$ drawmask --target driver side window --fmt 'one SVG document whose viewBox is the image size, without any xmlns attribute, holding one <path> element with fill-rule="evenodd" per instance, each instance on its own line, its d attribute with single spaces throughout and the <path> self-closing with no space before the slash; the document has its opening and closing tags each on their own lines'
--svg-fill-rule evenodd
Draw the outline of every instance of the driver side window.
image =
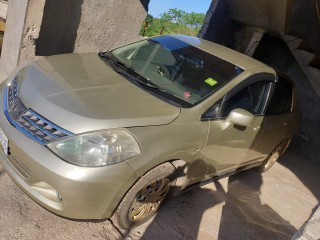
<svg viewBox="0 0 320 240">
<path fill-rule="evenodd" d="M 254 115 L 259 115 L 263 114 L 263 112 L 266 100 L 267 90 L 268 90 L 270 86 L 270 82 L 262 81 L 264 82 L 257 82 L 250 85 L 243 89 L 239 92 L 224 102 L 220 113 L 220 117 L 222 118 L 226 118 L 231 111 L 237 108 L 240 108 L 252 113 Z"/>
<path fill-rule="evenodd" d="M 203 115 L 203 119 L 213 119 L 226 118 L 233 109 L 240 108 L 246 110 L 251 113 L 255 115 L 259 115 L 263 114 L 267 98 L 267 94 L 271 86 L 271 82 L 267 81 L 260 81 L 262 82 L 257 82 L 250 85 L 246 87 L 230 97 L 227 94 L 224 98 L 225 100 L 221 99 L 210 108 Z"/>
</svg>

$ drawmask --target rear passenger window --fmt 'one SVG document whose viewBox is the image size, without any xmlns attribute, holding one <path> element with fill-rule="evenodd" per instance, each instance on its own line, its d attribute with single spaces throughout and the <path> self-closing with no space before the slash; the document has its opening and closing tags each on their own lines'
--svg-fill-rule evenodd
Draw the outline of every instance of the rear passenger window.
<svg viewBox="0 0 320 240">
<path fill-rule="evenodd" d="M 272 97 L 267 107 L 266 112 L 267 115 L 281 114 L 290 112 L 291 111 L 292 99 L 292 87 L 290 83 L 286 84 L 279 82 L 281 83 L 275 83 L 275 89 L 273 93 Z"/>
</svg>

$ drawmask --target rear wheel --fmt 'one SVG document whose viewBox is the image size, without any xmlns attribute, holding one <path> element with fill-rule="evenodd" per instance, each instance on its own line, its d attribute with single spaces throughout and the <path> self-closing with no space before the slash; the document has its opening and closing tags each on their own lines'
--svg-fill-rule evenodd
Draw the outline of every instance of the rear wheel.
<svg viewBox="0 0 320 240">
<path fill-rule="evenodd" d="M 257 169 L 258 171 L 262 173 L 268 171 L 279 158 L 285 151 L 289 145 L 291 141 L 290 137 L 289 139 L 283 140 L 270 154 L 266 159 Z"/>
<path fill-rule="evenodd" d="M 170 189 L 171 183 L 170 176 L 174 173 L 175 169 L 173 165 L 169 163 L 165 163 L 158 166 L 151 170 L 138 180 L 135 184 L 127 193 L 123 199 L 115 212 L 112 217 L 112 219 L 120 228 L 125 229 L 129 229 L 137 226 L 145 222 L 157 213 L 161 204 L 164 200 L 168 193 Z"/>
</svg>

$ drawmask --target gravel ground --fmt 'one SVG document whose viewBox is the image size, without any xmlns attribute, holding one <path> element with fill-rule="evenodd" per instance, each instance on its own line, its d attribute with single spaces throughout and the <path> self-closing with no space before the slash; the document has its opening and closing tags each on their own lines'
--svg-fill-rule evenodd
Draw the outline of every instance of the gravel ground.
<svg viewBox="0 0 320 240">
<path fill-rule="evenodd" d="M 221 180 L 205 185 L 198 189 L 186 192 L 175 198 L 167 201 L 156 218 L 142 226 L 129 232 L 124 232 L 120 234 L 108 220 L 92 222 L 74 221 L 62 218 L 53 214 L 41 207 L 26 196 L 11 180 L 0 165 L 0 239 L 78 239 L 180 239 L 290 239 L 309 217 L 313 208 L 317 205 L 320 194 L 320 189 L 317 185 L 320 181 L 319 166 L 296 157 L 289 152 L 268 172 L 262 175 L 253 170 L 249 170 Z"/>
</svg>

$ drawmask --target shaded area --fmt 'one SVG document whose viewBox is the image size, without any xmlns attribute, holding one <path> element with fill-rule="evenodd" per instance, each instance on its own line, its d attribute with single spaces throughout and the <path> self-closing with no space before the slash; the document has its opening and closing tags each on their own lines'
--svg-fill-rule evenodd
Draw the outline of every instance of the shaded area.
<svg viewBox="0 0 320 240">
<path fill-rule="evenodd" d="M 36 55 L 44 56 L 67 53 L 72 53 L 74 49 L 75 42 L 77 37 L 77 32 L 80 21 L 81 15 L 81 7 L 83 3 L 83 0 L 46 0 L 40 32 L 39 37 L 36 41 Z"/>
<path fill-rule="evenodd" d="M 274 38 L 266 35 L 262 40 L 254 56 L 257 59 L 283 72 L 289 76 L 294 80 L 298 94 L 298 105 L 303 114 L 303 120 L 300 128 L 301 130 L 295 136 L 285 155 L 291 160 L 287 161 L 280 161 L 280 163 L 290 169 L 312 192 L 317 199 L 320 199 L 318 188 L 318 179 L 311 178 L 311 176 L 316 176 L 319 169 L 320 143 L 319 137 L 320 127 L 319 123 L 320 115 L 320 100 L 304 73 L 284 41 L 280 39 Z M 306 161 L 311 161 L 313 162 L 306 164 Z"/>
<path fill-rule="evenodd" d="M 263 183 L 262 175 L 252 170 L 250 171 L 242 172 L 229 178 L 228 185 L 228 191 L 225 196 L 225 204 L 222 213 L 218 239 L 280 239 L 289 239 L 297 231 L 289 222 L 285 220 L 267 204 L 263 204 L 260 198 L 261 191 L 260 189 Z"/>
<path fill-rule="evenodd" d="M 318 135 L 320 131 L 319 118 L 320 120 L 320 100 L 301 68 L 298 64 L 291 52 L 283 40 L 267 36 L 264 36 L 254 56 L 257 59 L 277 69 L 286 74 L 294 80 L 298 94 L 298 105 L 303 114 L 303 121 L 301 125 L 301 130 L 295 137 L 288 151 L 298 155 L 297 156 L 317 162 L 320 155 L 320 141 Z"/>
<path fill-rule="evenodd" d="M 149 240 L 154 239 L 162 240 L 171 239 L 181 239 L 185 240 L 198 239 L 198 235 L 200 231 L 200 226 L 203 216 L 207 210 L 219 204 L 223 201 L 223 193 L 213 191 L 209 189 L 201 189 L 201 190 L 184 193 L 175 199 L 170 200 L 165 203 L 166 205 L 161 210 L 154 221 L 146 229 L 142 236 L 137 232 L 127 235 L 137 239 Z M 218 229 L 211 229 L 217 233 Z M 207 201 L 202 201 L 204 197 Z M 216 197 L 220 195 L 222 197 Z"/>
<path fill-rule="evenodd" d="M 287 33 L 294 36 L 304 39 L 317 55 L 320 55 L 320 44 L 319 46 L 320 38 L 320 0 L 308 0 L 310 1 L 302 0 L 295 0 L 292 4 L 291 10 L 288 17 L 287 24 L 288 22 L 287 29 Z"/>
<path fill-rule="evenodd" d="M 282 158 L 286 158 L 286 160 L 280 161 L 278 162 L 287 168 L 298 177 L 301 181 L 320 202 L 320 191 L 319 187 L 320 177 L 319 173 L 320 171 L 320 167 L 318 163 L 309 161 L 307 159 L 299 157 L 298 154 L 295 153 L 297 150 L 295 146 L 294 141 L 293 144 L 289 147 L 287 151 Z"/>
<path fill-rule="evenodd" d="M 150 2 L 150 0 L 140 0 L 140 1 L 146 12 L 148 12 L 148 6 Z"/>
<path fill-rule="evenodd" d="M 129 239 L 233 239 L 288 239 L 296 232 L 296 228 L 287 220 L 269 205 L 266 199 L 281 198 L 279 195 L 266 197 L 266 194 L 261 198 L 263 194 L 261 189 L 264 181 L 262 175 L 254 170 L 249 170 L 237 174 L 228 178 L 211 183 L 201 188 L 196 189 L 192 191 L 183 192 L 177 197 L 168 200 L 155 218 L 143 226 L 122 234 Z M 295 206 L 300 200 L 296 199 L 297 202 L 289 200 L 286 204 Z M 268 188 L 270 188 L 273 179 L 267 179 Z M 290 190 L 289 195 L 285 197 L 290 199 L 293 194 Z M 200 160 L 198 160 L 200 166 L 205 164 Z M 206 172 L 211 171 L 206 168 L 201 168 Z M 283 203 L 279 201 L 278 204 L 282 205 Z"/>
<path fill-rule="evenodd" d="M 320 54 L 320 0 L 287 0 L 281 1 L 273 0 L 269 1 L 261 0 L 213 0 L 209 10 L 206 16 L 206 20 L 204 26 L 199 34 L 200 37 L 230 47 L 226 42 L 230 37 L 232 38 L 240 32 L 247 31 L 246 28 L 260 28 L 274 36 L 288 34 L 302 39 L 307 42 L 316 54 Z M 247 41 L 245 37 L 236 41 Z M 236 27 L 240 24 L 243 27 Z"/>
<path fill-rule="evenodd" d="M 203 188 L 188 192 L 183 193 L 176 198 L 168 200 L 157 216 L 145 229 L 134 229 L 125 236 L 135 239 L 194 239 L 289 239 L 296 231 L 296 227 L 292 226 L 290 222 L 285 219 L 264 201 L 264 204 L 261 199 L 262 176 L 254 170 L 249 170 L 230 177 L 228 180 L 226 179 L 209 184 L 210 188 Z M 296 204 L 288 201 L 288 205 Z M 225 184 L 227 185 L 227 191 Z"/>
<path fill-rule="evenodd" d="M 213 0 L 212 2 L 209 10 L 206 17 L 205 22 L 198 36 L 204 39 L 221 44 L 223 45 L 225 40 L 228 39 L 230 28 L 228 27 L 229 23 L 228 11 L 227 2 L 224 0 Z"/>
<path fill-rule="evenodd" d="M 241 53 L 245 53 L 247 55 L 252 56 L 251 52 L 254 52 L 255 49 L 260 40 L 257 38 L 256 34 L 261 35 L 265 32 L 265 28 L 259 28 L 254 25 L 246 24 L 233 18 L 232 17 L 232 11 L 237 13 L 237 9 L 233 9 L 234 7 L 231 3 L 224 0 L 213 0 L 209 10 L 206 16 L 204 24 L 201 30 L 198 35 L 201 38 L 220 44 L 224 46 L 235 50 Z M 254 9 L 249 8 L 251 12 Z M 247 12 L 242 14 L 247 15 Z M 242 12 L 240 11 L 239 16 Z"/>
</svg>

